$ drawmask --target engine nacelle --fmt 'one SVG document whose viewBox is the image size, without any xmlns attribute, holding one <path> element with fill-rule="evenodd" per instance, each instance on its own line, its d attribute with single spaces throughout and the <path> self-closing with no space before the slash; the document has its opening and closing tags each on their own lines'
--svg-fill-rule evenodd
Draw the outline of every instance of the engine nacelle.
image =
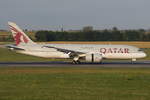
<svg viewBox="0 0 150 100">
<path fill-rule="evenodd" d="M 86 62 L 101 62 L 102 59 L 102 55 L 98 53 L 94 53 L 96 54 L 86 54 L 85 58 Z"/>
</svg>

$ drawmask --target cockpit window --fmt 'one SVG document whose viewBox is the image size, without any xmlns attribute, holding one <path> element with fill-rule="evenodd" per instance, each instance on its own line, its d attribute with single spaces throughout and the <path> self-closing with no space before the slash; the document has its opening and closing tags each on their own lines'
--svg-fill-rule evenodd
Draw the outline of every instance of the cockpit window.
<svg viewBox="0 0 150 100">
<path fill-rule="evenodd" d="M 140 48 L 139 50 L 138 48 L 138 51 L 142 51 L 144 50 Z"/>
</svg>

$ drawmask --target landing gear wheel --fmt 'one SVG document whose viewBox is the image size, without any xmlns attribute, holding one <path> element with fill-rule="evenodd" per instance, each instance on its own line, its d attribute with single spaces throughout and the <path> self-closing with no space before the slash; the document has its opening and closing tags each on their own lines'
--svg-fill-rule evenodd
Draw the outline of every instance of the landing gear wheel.
<svg viewBox="0 0 150 100">
<path fill-rule="evenodd" d="M 78 60 L 76 61 L 78 65 L 79 64 L 82 63 Z"/>
<path fill-rule="evenodd" d="M 73 60 L 72 63 L 75 64 L 80 64 L 81 63 L 78 59 L 77 61 Z"/>
<path fill-rule="evenodd" d="M 76 64 L 76 60 L 75 62 L 73 59 L 72 64 Z"/>
</svg>

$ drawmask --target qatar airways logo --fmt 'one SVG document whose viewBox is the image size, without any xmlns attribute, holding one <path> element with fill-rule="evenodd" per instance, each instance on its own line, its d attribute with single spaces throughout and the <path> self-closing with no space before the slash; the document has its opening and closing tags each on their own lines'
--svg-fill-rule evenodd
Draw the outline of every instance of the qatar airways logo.
<svg viewBox="0 0 150 100">
<path fill-rule="evenodd" d="M 16 33 L 13 35 L 13 36 L 17 46 L 18 44 L 19 46 L 20 42 L 28 43 L 28 40 L 22 33 L 12 26 L 9 25 L 10 29 Z"/>
<path fill-rule="evenodd" d="M 127 48 L 100 48 L 100 53 L 106 54 L 107 53 L 129 53 L 129 49 Z"/>
</svg>

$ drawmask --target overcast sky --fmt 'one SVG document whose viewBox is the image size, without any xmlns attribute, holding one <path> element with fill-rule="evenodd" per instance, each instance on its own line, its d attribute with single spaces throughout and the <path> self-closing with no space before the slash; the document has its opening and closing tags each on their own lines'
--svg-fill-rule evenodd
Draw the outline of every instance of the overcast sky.
<svg viewBox="0 0 150 100">
<path fill-rule="evenodd" d="M 0 0 L 0 29 L 8 29 L 7 26 L 7 21 L 11 21 L 15 22 L 23 28 L 34 29 L 51 29 L 55 30 L 59 29 L 63 25 L 64 29 L 80 29 L 84 26 L 90 25 L 97 29 L 111 28 L 115 26 L 121 29 L 136 29 L 140 28 L 149 29 L 150 27 L 150 0 Z"/>
</svg>

